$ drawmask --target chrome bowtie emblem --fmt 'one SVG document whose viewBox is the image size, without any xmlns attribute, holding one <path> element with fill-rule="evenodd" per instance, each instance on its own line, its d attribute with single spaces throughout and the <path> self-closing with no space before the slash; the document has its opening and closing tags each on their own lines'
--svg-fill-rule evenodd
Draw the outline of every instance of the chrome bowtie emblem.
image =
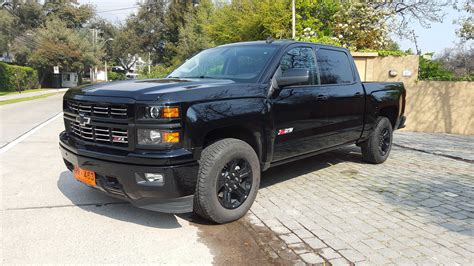
<svg viewBox="0 0 474 266">
<path fill-rule="evenodd" d="M 91 117 L 90 119 L 90 117 L 86 117 L 82 114 L 80 114 L 80 115 L 76 117 L 76 122 L 80 124 L 82 126 L 84 126 L 90 124 Z"/>
</svg>

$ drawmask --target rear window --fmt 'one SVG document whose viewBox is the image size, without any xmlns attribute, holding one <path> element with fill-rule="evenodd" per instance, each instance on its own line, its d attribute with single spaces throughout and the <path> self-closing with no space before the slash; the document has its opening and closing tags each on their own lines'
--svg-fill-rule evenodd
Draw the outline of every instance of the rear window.
<svg viewBox="0 0 474 266">
<path fill-rule="evenodd" d="M 352 69 L 348 56 L 343 52 L 339 51 L 324 49 L 319 49 L 317 53 L 317 58 L 321 84 L 337 84 L 352 83 L 354 80 Z"/>
</svg>

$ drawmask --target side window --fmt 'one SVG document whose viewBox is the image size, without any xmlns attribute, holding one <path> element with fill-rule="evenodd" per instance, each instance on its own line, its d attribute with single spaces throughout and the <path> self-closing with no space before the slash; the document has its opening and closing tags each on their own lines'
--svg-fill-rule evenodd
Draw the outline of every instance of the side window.
<svg viewBox="0 0 474 266">
<path fill-rule="evenodd" d="M 283 74 L 287 70 L 291 68 L 307 68 L 310 74 L 309 81 L 309 85 L 317 84 L 317 71 L 315 61 L 315 57 L 312 48 L 306 47 L 300 47 L 291 49 L 284 54 L 281 60 L 280 64 L 280 68 Z"/>
<path fill-rule="evenodd" d="M 351 66 L 349 60 L 347 56 L 344 52 L 332 50 L 322 49 L 317 50 L 317 58 L 321 84 L 334 84 L 353 83 L 354 79 Z"/>
</svg>

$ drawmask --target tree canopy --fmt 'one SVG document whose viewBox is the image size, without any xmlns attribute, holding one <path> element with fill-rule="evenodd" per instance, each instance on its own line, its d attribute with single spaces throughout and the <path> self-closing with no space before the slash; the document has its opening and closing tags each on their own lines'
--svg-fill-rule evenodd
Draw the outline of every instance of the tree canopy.
<svg viewBox="0 0 474 266">
<path fill-rule="evenodd" d="M 150 55 L 152 65 L 159 65 L 158 72 L 180 63 L 200 50 L 217 45 L 241 41 L 263 40 L 269 37 L 276 39 L 291 39 L 291 0 L 232 0 L 226 1 L 204 0 L 151 0 L 140 2 L 138 9 L 122 23 L 116 24 L 98 18 L 94 7 L 90 5 L 79 5 L 76 0 L 46 1 L 42 4 L 32 1 L 10 0 L 7 6 L 0 10 L 0 52 L 7 51 L 14 53 L 15 61 L 20 64 L 46 68 L 54 64 L 58 64 L 67 69 L 80 71 L 80 68 L 94 66 L 104 59 L 115 65 L 121 65 L 125 71 L 129 71 L 141 56 L 147 62 Z M 395 31 L 401 36 L 412 35 L 409 27 L 413 21 L 427 27 L 433 22 L 437 22 L 443 19 L 443 9 L 447 4 L 441 1 L 370 1 L 296 0 L 296 35 L 298 40 L 310 41 L 342 46 L 354 51 L 375 50 L 397 50 L 398 46 L 391 37 Z M 464 40 L 472 40 L 472 16 L 459 19 L 459 36 Z M 472 2 L 465 0 L 464 10 L 472 15 Z"/>
</svg>

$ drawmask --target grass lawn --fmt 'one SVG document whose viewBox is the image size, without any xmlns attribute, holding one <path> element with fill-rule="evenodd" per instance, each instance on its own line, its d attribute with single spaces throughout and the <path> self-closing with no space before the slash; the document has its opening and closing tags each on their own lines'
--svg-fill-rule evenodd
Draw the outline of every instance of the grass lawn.
<svg viewBox="0 0 474 266">
<path fill-rule="evenodd" d="M 11 95 L 12 95 L 21 94 L 15 91 L 0 91 L 0 96 Z M 20 93 L 22 94 L 32 92 L 48 91 L 47 90 L 49 89 L 28 89 L 30 90 L 25 90 Z"/>
<path fill-rule="evenodd" d="M 61 93 L 62 92 L 53 92 L 55 93 L 51 93 L 34 96 L 28 97 L 19 98 L 15 99 L 0 101 L 0 105 L 4 105 L 9 104 L 20 102 L 27 101 L 44 98 Z"/>
</svg>

